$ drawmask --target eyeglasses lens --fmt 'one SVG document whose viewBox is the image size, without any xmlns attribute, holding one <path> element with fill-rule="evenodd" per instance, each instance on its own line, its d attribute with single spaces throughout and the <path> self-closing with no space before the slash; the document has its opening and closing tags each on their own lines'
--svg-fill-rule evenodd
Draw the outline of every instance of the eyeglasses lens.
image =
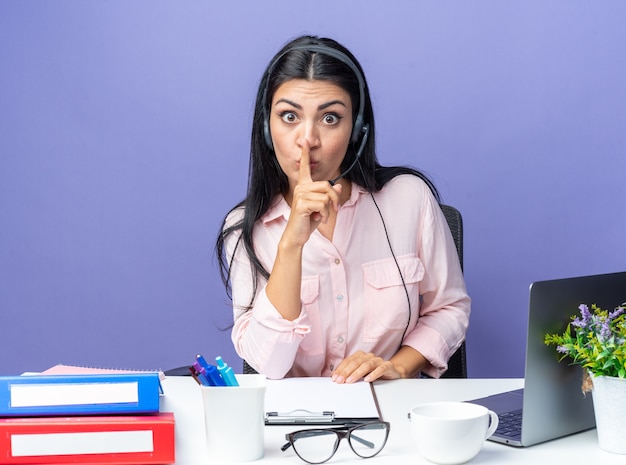
<svg viewBox="0 0 626 465">
<path fill-rule="evenodd" d="M 352 430 L 349 439 L 350 445 L 354 452 L 361 457 L 366 458 L 372 457 L 378 453 L 385 445 L 388 435 L 388 430 L 385 424 L 381 423 L 373 423 L 371 424 L 365 424 Z"/>
<path fill-rule="evenodd" d="M 314 464 L 322 463 L 330 459 L 336 450 L 339 441 L 339 437 L 334 431 L 330 430 L 326 431 L 322 430 L 312 430 L 310 431 L 303 431 L 297 434 L 293 438 L 293 447 L 298 456 L 305 461 Z"/>
</svg>

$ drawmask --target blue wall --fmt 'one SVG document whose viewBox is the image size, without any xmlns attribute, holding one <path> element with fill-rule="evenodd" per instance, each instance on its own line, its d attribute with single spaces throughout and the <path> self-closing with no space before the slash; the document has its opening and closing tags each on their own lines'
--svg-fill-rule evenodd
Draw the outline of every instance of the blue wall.
<svg viewBox="0 0 626 465">
<path fill-rule="evenodd" d="M 384 164 L 412 164 L 431 174 L 447 203 L 458 206 L 465 218 L 465 273 L 474 304 L 468 339 L 469 371 L 472 377 L 522 376 L 528 289 L 533 280 L 625 270 L 626 77 L 626 3 L 622 1 L 543 0 L 411 1 L 223 2 L 201 1 L 0 1 L 0 374 L 11 374 L 66 363 L 133 368 L 168 368 L 189 362 L 197 351 L 209 356 L 220 354 L 238 369 L 226 327 L 232 318 L 212 252 L 222 215 L 245 194 L 250 125 L 256 87 L 269 58 L 289 39 L 304 32 L 332 36 L 347 45 L 361 60 L 371 87 L 377 119 L 379 157 Z"/>
</svg>

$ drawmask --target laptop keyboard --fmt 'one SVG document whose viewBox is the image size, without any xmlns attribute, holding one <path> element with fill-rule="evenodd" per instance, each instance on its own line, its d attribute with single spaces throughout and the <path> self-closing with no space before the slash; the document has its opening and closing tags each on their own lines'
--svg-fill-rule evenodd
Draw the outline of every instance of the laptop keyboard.
<svg viewBox="0 0 626 465">
<path fill-rule="evenodd" d="M 498 427 L 496 430 L 496 434 L 506 437 L 515 438 L 521 437 L 522 409 L 514 411 L 500 414 Z"/>
</svg>

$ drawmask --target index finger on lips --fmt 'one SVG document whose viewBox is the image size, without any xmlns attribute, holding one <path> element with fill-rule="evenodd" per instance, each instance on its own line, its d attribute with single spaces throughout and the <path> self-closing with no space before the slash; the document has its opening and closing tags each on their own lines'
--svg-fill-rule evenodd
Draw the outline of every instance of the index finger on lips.
<svg viewBox="0 0 626 465">
<path fill-rule="evenodd" d="M 303 144 L 300 161 L 299 170 L 299 178 L 298 183 L 312 182 L 311 172 L 310 167 L 310 149 L 309 145 L 306 140 Z"/>
</svg>

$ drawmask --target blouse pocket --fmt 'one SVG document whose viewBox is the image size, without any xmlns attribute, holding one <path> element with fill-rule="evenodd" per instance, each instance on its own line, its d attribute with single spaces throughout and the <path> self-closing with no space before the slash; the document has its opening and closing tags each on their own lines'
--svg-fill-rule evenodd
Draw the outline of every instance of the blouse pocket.
<svg viewBox="0 0 626 465">
<path fill-rule="evenodd" d="M 319 286 L 319 276 L 303 276 L 301 284 L 301 301 L 309 320 L 311 329 L 304 337 L 300 345 L 300 351 L 309 355 L 320 355 L 324 350 L 322 343 L 319 296 L 320 291 Z"/>
<path fill-rule="evenodd" d="M 366 342 L 375 342 L 387 333 L 403 330 L 407 325 L 409 318 L 409 310 L 407 300 L 407 291 L 409 296 L 411 315 L 416 314 L 419 303 L 419 283 L 423 278 L 425 273 L 423 263 L 416 255 L 406 255 L 397 258 L 397 264 L 393 258 L 371 262 L 362 265 L 364 276 L 364 298 L 365 314 L 364 329 Z M 398 266 L 402 273 L 402 278 L 398 270 Z"/>
</svg>

